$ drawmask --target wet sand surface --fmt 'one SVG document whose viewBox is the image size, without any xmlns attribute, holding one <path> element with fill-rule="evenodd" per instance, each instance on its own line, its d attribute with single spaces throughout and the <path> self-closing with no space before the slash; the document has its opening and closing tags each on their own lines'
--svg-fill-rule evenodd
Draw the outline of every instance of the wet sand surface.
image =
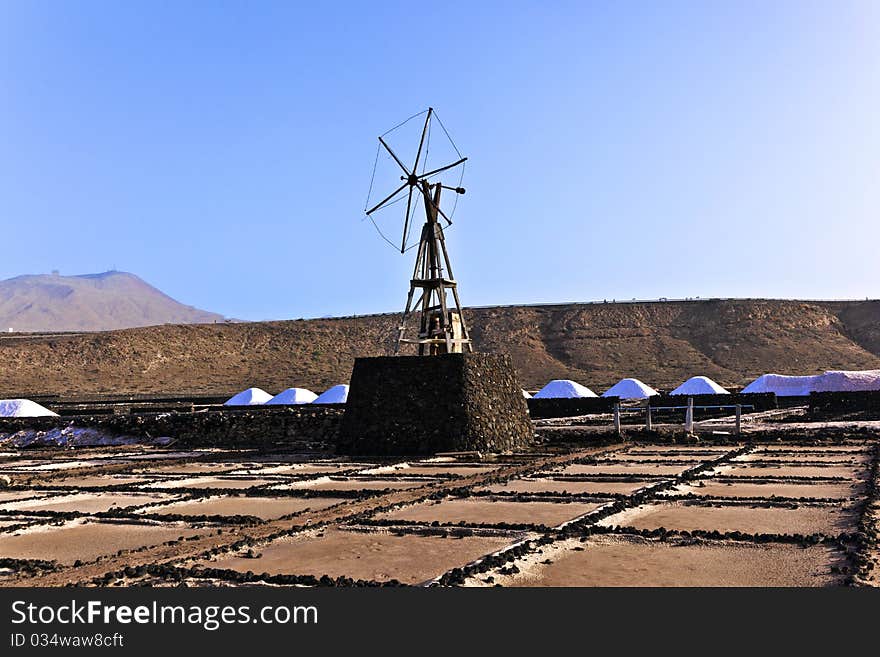
<svg viewBox="0 0 880 657">
<path fill-rule="evenodd" d="M 106 493 L 80 494 L 55 496 L 34 500 L 17 502 L 0 506 L 0 511 L 42 511 L 96 513 L 129 507 L 136 507 L 172 499 L 168 495 L 144 494 Z"/>
<path fill-rule="evenodd" d="M 353 472 L 370 466 L 366 464 L 348 463 L 318 463 L 312 464 L 306 463 L 284 464 L 271 463 L 267 464 L 255 464 L 234 470 L 228 474 L 261 476 L 270 475 L 297 475 L 334 474 L 346 472 Z"/>
<path fill-rule="evenodd" d="M 694 464 L 715 458 L 724 453 L 704 453 L 698 454 L 683 452 L 641 453 L 630 453 L 618 453 L 611 455 L 606 459 L 600 459 L 600 461 L 607 461 L 611 462 L 622 461 L 629 463 L 679 463 Z"/>
<path fill-rule="evenodd" d="M 834 585 L 841 576 L 831 574 L 830 567 L 840 559 L 828 547 L 816 546 L 806 549 L 790 545 L 725 544 L 721 543 L 677 544 L 634 538 L 600 536 L 591 538 L 588 542 L 568 541 L 540 555 L 540 560 L 549 559 L 553 562 L 545 565 L 533 558 L 530 563 L 519 566 L 521 573 L 497 581 L 508 586 L 626 586 L 737 586 L 812 587 Z"/>
<path fill-rule="evenodd" d="M 272 489 L 282 490 L 287 489 L 334 490 L 357 490 L 370 491 L 390 489 L 395 490 L 401 490 L 420 487 L 430 484 L 437 480 L 421 479 L 416 480 L 396 479 L 355 479 L 320 477 L 316 479 L 273 486 Z"/>
<path fill-rule="evenodd" d="M 380 514 L 376 518 L 383 519 L 423 522 L 490 524 L 496 523 L 523 524 L 540 524 L 548 526 L 555 526 L 597 508 L 599 503 L 516 502 L 495 501 L 480 498 L 476 499 L 451 499 L 443 500 L 438 503 L 429 502 Z"/>
<path fill-rule="evenodd" d="M 537 479 L 518 479 L 502 484 L 495 484 L 475 489 L 479 491 L 486 491 L 498 493 L 535 493 L 544 492 L 578 494 L 605 493 L 622 494 L 629 494 L 638 489 L 655 482 L 645 480 L 620 482 L 603 480 L 589 481 L 556 480 L 545 478 Z"/>
<path fill-rule="evenodd" d="M 680 465 L 666 465 L 658 463 L 635 463 L 616 462 L 612 463 L 590 464 L 573 464 L 551 474 L 574 475 L 619 474 L 636 476 L 640 474 L 651 475 L 677 475 L 693 466 L 688 464 Z"/>
<path fill-rule="evenodd" d="M 853 454 L 864 454 L 869 453 L 871 449 L 870 445 L 860 445 L 856 444 L 840 445 L 792 445 L 783 443 L 775 445 L 763 445 L 758 447 L 756 451 L 763 452 L 789 452 L 799 454 L 804 453 L 823 452 Z"/>
<path fill-rule="evenodd" d="M 147 483 L 153 481 L 152 477 L 145 475 L 92 475 L 90 476 L 80 476 L 66 477 L 52 481 L 52 483 L 62 487 L 71 487 L 88 488 L 129 485 Z"/>
<path fill-rule="evenodd" d="M 699 506 L 670 502 L 667 503 L 643 505 L 603 519 L 600 524 L 604 526 L 630 526 L 643 529 L 703 530 L 725 532 L 737 531 L 752 534 L 805 534 L 822 533 L 832 535 L 855 530 L 855 518 L 840 506 L 806 506 L 794 509 L 786 508 L 753 508 L 746 506 Z"/>
<path fill-rule="evenodd" d="M 754 482 L 739 482 L 708 480 L 696 484 L 686 485 L 681 485 L 661 495 L 672 495 L 691 494 L 703 496 L 769 498 L 773 496 L 791 498 L 814 498 L 847 499 L 860 493 L 863 489 L 863 485 L 846 483 L 803 483 L 771 482 L 762 483 Z"/>
<path fill-rule="evenodd" d="M 326 508 L 344 501 L 338 498 L 279 498 L 257 497 L 238 497 L 224 496 L 192 501 L 184 501 L 146 509 L 145 512 L 151 514 L 174 514 L 196 516 L 211 516 L 215 515 L 228 516 L 238 515 L 253 516 L 266 520 L 278 518 L 283 516 L 308 510 L 317 510 Z"/>
<path fill-rule="evenodd" d="M 869 459 L 868 454 L 822 453 L 795 454 L 767 452 L 755 452 L 736 457 L 732 462 L 752 462 L 795 466 L 799 465 L 820 464 L 824 463 L 843 466 L 857 466 L 865 464 Z"/>
<path fill-rule="evenodd" d="M 3 585 L 95 584 L 128 567 L 162 562 L 181 569 L 187 585 L 242 585 L 244 572 L 324 576 L 419 584 L 529 538 L 512 559 L 465 569 L 465 585 L 736 586 L 819 586 L 840 584 L 839 566 L 856 564 L 841 533 L 856 531 L 856 515 L 867 495 L 877 440 L 859 440 L 839 444 L 649 444 L 572 447 L 542 446 L 533 453 L 424 459 L 367 462 L 322 453 L 260 452 L 252 449 L 170 450 L 152 447 L 22 451 L 0 466 L 11 487 L 0 491 L 0 555 L 9 566 L 0 573 Z M 739 532 L 743 535 L 710 540 L 667 534 L 665 540 L 634 536 L 619 529 Z M 828 537 L 819 545 L 802 549 L 789 535 L 816 533 Z M 232 570 L 220 575 L 188 570 L 208 553 L 217 554 L 203 563 Z M 58 559 L 57 569 L 31 569 L 18 559 Z M 154 586 L 176 586 L 177 576 L 153 573 L 147 580 Z M 718 459 L 722 466 L 696 473 L 688 470 Z M 879 585 L 880 551 L 868 544 L 878 562 L 871 582 Z M 48 512 L 88 514 L 78 519 L 52 518 Z M 107 509 L 119 514 L 112 523 L 95 515 Z M 834 500 L 812 504 L 797 498 Z M 267 585 L 258 575 L 247 583 Z M 795 479 L 803 477 L 843 477 L 839 479 Z"/>
<path fill-rule="evenodd" d="M 358 472 L 358 474 L 373 475 L 377 475 L 398 474 L 408 476 L 458 476 L 462 477 L 491 472 L 497 468 L 493 466 L 458 466 L 428 465 L 408 464 L 408 466 L 387 466 L 375 468 L 371 468 Z"/>
<path fill-rule="evenodd" d="M 627 454 L 661 454 L 665 455 L 694 454 L 705 455 L 709 458 L 722 455 L 734 450 L 737 446 L 708 446 L 686 445 L 674 446 L 676 445 L 642 445 L 631 447 L 624 452 Z"/>
<path fill-rule="evenodd" d="M 236 478 L 230 477 L 226 478 L 216 477 L 192 477 L 194 478 L 174 479 L 169 479 L 147 485 L 143 488 L 158 489 L 189 488 L 216 489 L 248 489 L 272 483 L 277 483 L 277 480 L 256 478 Z"/>
<path fill-rule="evenodd" d="M 240 463 L 227 463 L 193 462 L 191 463 L 183 463 L 147 468 L 140 468 L 133 471 L 136 473 L 142 473 L 147 471 L 153 474 L 169 475 L 170 474 L 183 474 L 187 475 L 200 474 L 207 474 L 228 473 L 234 470 L 239 469 L 244 465 Z"/>
<path fill-rule="evenodd" d="M 231 555 L 200 563 L 217 568 L 225 568 L 241 571 L 268 572 L 272 574 L 327 575 L 334 577 L 343 575 L 357 579 L 384 581 L 395 579 L 405 583 L 416 584 L 438 576 L 450 569 L 462 565 L 507 545 L 512 540 L 505 537 L 474 537 L 456 538 L 411 535 L 399 536 L 384 532 L 364 532 L 329 529 L 323 532 L 278 539 L 267 545 L 253 548 L 261 557 L 254 559 Z"/>
<path fill-rule="evenodd" d="M 0 504 L 7 502 L 38 497 L 43 497 L 47 495 L 47 492 L 26 490 L 17 490 L 15 491 L 0 491 Z"/>
<path fill-rule="evenodd" d="M 0 555 L 10 558 L 52 560 L 68 565 L 77 560 L 90 561 L 100 556 L 112 554 L 120 550 L 126 550 L 155 545 L 163 542 L 197 534 L 199 530 L 179 525 L 156 526 L 128 523 L 90 522 L 84 523 L 74 522 L 58 527 L 41 528 L 14 534 L 0 534 Z"/>
<path fill-rule="evenodd" d="M 725 476 L 742 477 L 840 477 L 855 480 L 858 476 L 866 474 L 864 467 L 844 466 L 794 465 L 772 465 L 762 466 L 750 464 L 725 466 L 716 469 L 715 473 Z"/>
</svg>

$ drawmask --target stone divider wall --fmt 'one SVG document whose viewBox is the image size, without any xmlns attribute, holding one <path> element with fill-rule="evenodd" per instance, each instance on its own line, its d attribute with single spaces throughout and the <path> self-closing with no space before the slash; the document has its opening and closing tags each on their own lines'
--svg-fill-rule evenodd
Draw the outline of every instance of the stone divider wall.
<svg viewBox="0 0 880 657">
<path fill-rule="evenodd" d="M 809 395 L 809 414 L 811 419 L 831 419 L 837 416 L 844 415 L 858 414 L 860 419 L 880 419 L 880 391 L 853 391 L 849 392 L 814 392 Z"/>
<path fill-rule="evenodd" d="M 196 447 L 279 448 L 301 449 L 323 444 L 335 445 L 345 405 L 297 405 L 287 406 L 226 407 L 198 412 L 147 413 L 128 415 L 103 415 L 66 417 L 14 418 L 0 418 L 0 432 L 9 434 L 25 430 L 47 431 L 70 426 L 95 429 L 114 436 L 132 436 L 149 438 L 170 437 L 177 440 L 177 445 Z"/>
<path fill-rule="evenodd" d="M 536 419 L 571 417 L 592 414 L 610 413 L 619 399 L 618 397 L 587 397 L 583 398 L 530 398 L 526 400 L 531 418 Z"/>
</svg>

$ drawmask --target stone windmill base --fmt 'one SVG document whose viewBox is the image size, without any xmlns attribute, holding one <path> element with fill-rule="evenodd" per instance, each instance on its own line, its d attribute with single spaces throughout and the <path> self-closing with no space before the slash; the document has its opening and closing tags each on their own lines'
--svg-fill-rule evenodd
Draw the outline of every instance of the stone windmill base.
<svg viewBox="0 0 880 657">
<path fill-rule="evenodd" d="M 362 455 L 420 455 L 454 451 L 500 452 L 524 448 L 532 444 L 534 433 L 524 397 L 509 355 L 459 353 L 430 356 L 399 356 L 356 359 L 340 435 L 339 452 Z"/>
</svg>

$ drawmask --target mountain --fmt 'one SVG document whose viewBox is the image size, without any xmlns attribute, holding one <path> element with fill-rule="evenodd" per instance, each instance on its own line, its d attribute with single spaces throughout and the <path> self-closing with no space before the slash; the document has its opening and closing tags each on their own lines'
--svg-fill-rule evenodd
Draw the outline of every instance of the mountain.
<svg viewBox="0 0 880 657">
<path fill-rule="evenodd" d="M 133 274 L 116 271 L 77 276 L 43 275 L 26 275 L 0 281 L 0 330 L 12 329 L 18 332 L 97 331 L 167 324 L 210 323 L 223 320 L 223 316 L 181 304 Z"/>
<path fill-rule="evenodd" d="M 813 374 L 829 369 L 880 369 L 880 301 L 820 302 L 773 300 L 700 300 L 679 302 L 573 304 L 465 309 L 477 350 L 511 354 L 523 385 L 534 390 L 553 378 L 572 378 L 600 392 L 625 376 L 633 376 L 657 388 L 671 389 L 692 375 L 707 375 L 724 385 L 744 385 L 762 373 Z M 289 387 L 306 387 L 318 392 L 349 379 L 354 357 L 392 354 L 398 314 L 347 318 L 177 326 L 172 325 L 79 335 L 21 337 L 0 335 L 0 398 L 36 394 L 88 395 L 125 392 L 226 394 L 253 386 L 275 393 Z"/>
</svg>

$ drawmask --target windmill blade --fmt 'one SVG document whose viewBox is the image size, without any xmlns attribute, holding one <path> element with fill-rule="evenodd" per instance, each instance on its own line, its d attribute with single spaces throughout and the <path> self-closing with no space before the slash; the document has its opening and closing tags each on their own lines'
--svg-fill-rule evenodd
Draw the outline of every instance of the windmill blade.
<svg viewBox="0 0 880 657">
<path fill-rule="evenodd" d="M 410 186 L 407 203 L 406 213 L 405 217 L 405 221 L 401 245 L 401 253 L 404 253 L 406 248 L 406 243 L 408 235 L 411 207 L 413 188 L 413 186 Z"/>
<path fill-rule="evenodd" d="M 395 196 L 402 190 L 408 186 L 408 182 L 404 182 L 401 186 L 372 208 L 366 211 L 366 215 L 370 215 L 381 207 Z"/>
<path fill-rule="evenodd" d="M 467 157 L 465 157 L 453 163 L 448 165 L 420 175 L 419 178 L 426 178 L 455 167 L 467 161 Z"/>
<path fill-rule="evenodd" d="M 411 174 L 409 171 L 393 151 L 383 139 L 382 137 L 378 137 L 380 142 L 391 155 L 404 172 L 408 178 Z"/>
<path fill-rule="evenodd" d="M 421 155 L 429 125 L 433 108 L 428 107 L 428 110 L 420 141 L 412 171 L 415 175 L 418 169 L 418 165 Z"/>
</svg>

